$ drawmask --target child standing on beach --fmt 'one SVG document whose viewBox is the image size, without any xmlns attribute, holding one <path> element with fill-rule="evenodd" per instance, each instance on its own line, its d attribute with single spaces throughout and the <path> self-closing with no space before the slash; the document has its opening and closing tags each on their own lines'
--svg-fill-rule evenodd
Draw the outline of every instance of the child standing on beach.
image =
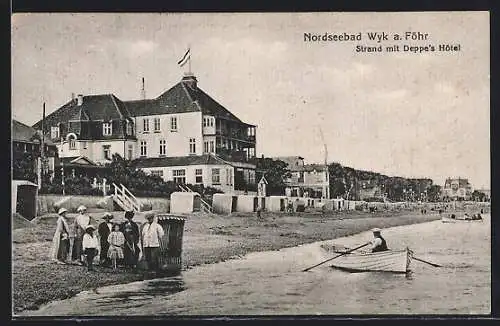
<svg viewBox="0 0 500 326">
<path fill-rule="evenodd" d="M 108 242 L 110 246 L 108 252 L 108 256 L 112 261 L 113 265 L 113 269 L 116 270 L 117 268 L 117 259 L 124 259 L 123 248 L 125 242 L 125 238 L 123 234 L 120 230 L 120 225 L 115 223 L 113 226 L 113 230 L 108 237 Z"/>
<path fill-rule="evenodd" d="M 83 235 L 82 246 L 84 254 L 85 255 L 88 269 L 88 271 L 94 271 L 93 265 L 93 261 L 95 257 L 98 253 L 98 238 L 94 233 L 95 227 L 91 225 L 88 225 L 85 230 L 86 233 Z"/>
</svg>

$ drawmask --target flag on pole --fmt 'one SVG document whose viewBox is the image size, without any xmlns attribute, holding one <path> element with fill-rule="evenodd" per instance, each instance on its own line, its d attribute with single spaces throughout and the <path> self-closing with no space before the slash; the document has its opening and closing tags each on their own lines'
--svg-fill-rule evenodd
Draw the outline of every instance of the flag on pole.
<svg viewBox="0 0 500 326">
<path fill-rule="evenodd" d="M 188 48 L 188 49 L 184 55 L 181 60 L 178 61 L 178 66 L 179 64 L 182 68 L 190 59 L 190 48 Z"/>
</svg>

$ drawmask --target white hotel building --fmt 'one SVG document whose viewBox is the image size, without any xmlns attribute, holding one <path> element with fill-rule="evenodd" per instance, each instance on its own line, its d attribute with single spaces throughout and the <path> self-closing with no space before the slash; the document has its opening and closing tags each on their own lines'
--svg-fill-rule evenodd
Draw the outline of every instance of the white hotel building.
<svg viewBox="0 0 500 326">
<path fill-rule="evenodd" d="M 233 192 L 237 190 L 245 190 L 247 186 L 255 184 L 255 165 L 249 163 L 249 159 L 255 157 L 256 137 L 256 126 L 243 122 L 198 87 L 196 76 L 187 73 L 180 82 L 154 99 L 122 101 L 112 94 L 83 96 L 79 95 L 46 117 L 44 124 L 44 131 L 47 137 L 57 144 L 59 156 L 64 164 L 82 162 L 91 166 L 100 166 L 111 161 L 112 154 L 117 153 L 126 159 L 135 161 L 138 167 L 152 174 L 161 176 L 164 180 L 188 184 L 199 184 L 218 188 L 225 192 Z M 41 130 L 42 122 L 38 121 L 33 127 Z"/>
</svg>

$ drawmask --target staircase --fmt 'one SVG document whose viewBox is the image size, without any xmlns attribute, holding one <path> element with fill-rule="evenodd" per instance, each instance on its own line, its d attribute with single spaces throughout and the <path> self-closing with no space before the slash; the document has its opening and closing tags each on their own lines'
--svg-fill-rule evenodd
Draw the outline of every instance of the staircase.
<svg viewBox="0 0 500 326">
<path fill-rule="evenodd" d="M 201 208 L 203 212 L 208 213 L 213 213 L 213 209 L 211 205 L 200 196 Z M 182 184 L 178 184 L 179 188 L 184 192 L 194 192 L 186 185 Z"/>
<path fill-rule="evenodd" d="M 114 182 L 112 185 L 114 189 L 114 193 L 112 197 L 115 203 L 119 206 L 125 211 L 131 211 L 140 212 L 140 204 L 136 197 L 121 183 L 118 187 Z"/>
</svg>

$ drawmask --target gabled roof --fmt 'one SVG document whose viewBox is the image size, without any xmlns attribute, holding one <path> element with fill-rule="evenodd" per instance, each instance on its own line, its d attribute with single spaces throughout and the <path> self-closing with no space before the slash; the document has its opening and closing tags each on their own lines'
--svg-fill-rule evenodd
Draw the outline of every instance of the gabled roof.
<svg viewBox="0 0 500 326">
<path fill-rule="evenodd" d="M 27 142 L 33 143 L 34 142 L 39 143 L 41 139 L 41 135 L 37 131 L 37 130 L 27 125 L 16 120 L 12 119 L 11 123 L 12 127 L 11 133 L 12 135 L 12 141 Z M 52 141 L 46 137 L 44 140 L 47 145 L 54 145 Z"/>
<path fill-rule="evenodd" d="M 98 165 L 88 158 L 84 156 L 74 156 L 72 157 L 66 157 L 60 158 L 60 161 L 64 163 L 65 164 L 70 164 L 89 165 Z"/>
<path fill-rule="evenodd" d="M 182 81 L 178 83 L 154 99 L 127 101 L 124 102 L 132 116 L 138 116 L 182 113 L 193 112 L 201 112 L 206 115 L 212 115 L 218 118 L 243 123 L 242 121 L 216 101 L 201 89 L 196 86 L 190 86 L 189 77 L 184 77 Z M 190 78 L 196 78 L 194 76 Z"/>
<path fill-rule="evenodd" d="M 76 120 L 81 117 L 85 120 L 101 120 L 108 121 L 112 119 L 118 119 L 131 117 L 124 103 L 112 94 L 102 94 L 100 95 L 93 95 L 83 96 L 83 102 L 81 106 L 78 106 L 76 99 L 71 100 L 49 115 L 45 119 L 45 126 L 55 126 L 61 122 L 66 122 L 70 120 Z M 41 128 L 41 120 L 32 126 L 37 129 Z"/>
<path fill-rule="evenodd" d="M 11 134 L 12 132 L 12 141 L 32 142 L 33 138 L 36 134 L 36 130 L 35 129 L 16 120 L 12 119 L 11 125 L 12 129 Z"/>
</svg>

